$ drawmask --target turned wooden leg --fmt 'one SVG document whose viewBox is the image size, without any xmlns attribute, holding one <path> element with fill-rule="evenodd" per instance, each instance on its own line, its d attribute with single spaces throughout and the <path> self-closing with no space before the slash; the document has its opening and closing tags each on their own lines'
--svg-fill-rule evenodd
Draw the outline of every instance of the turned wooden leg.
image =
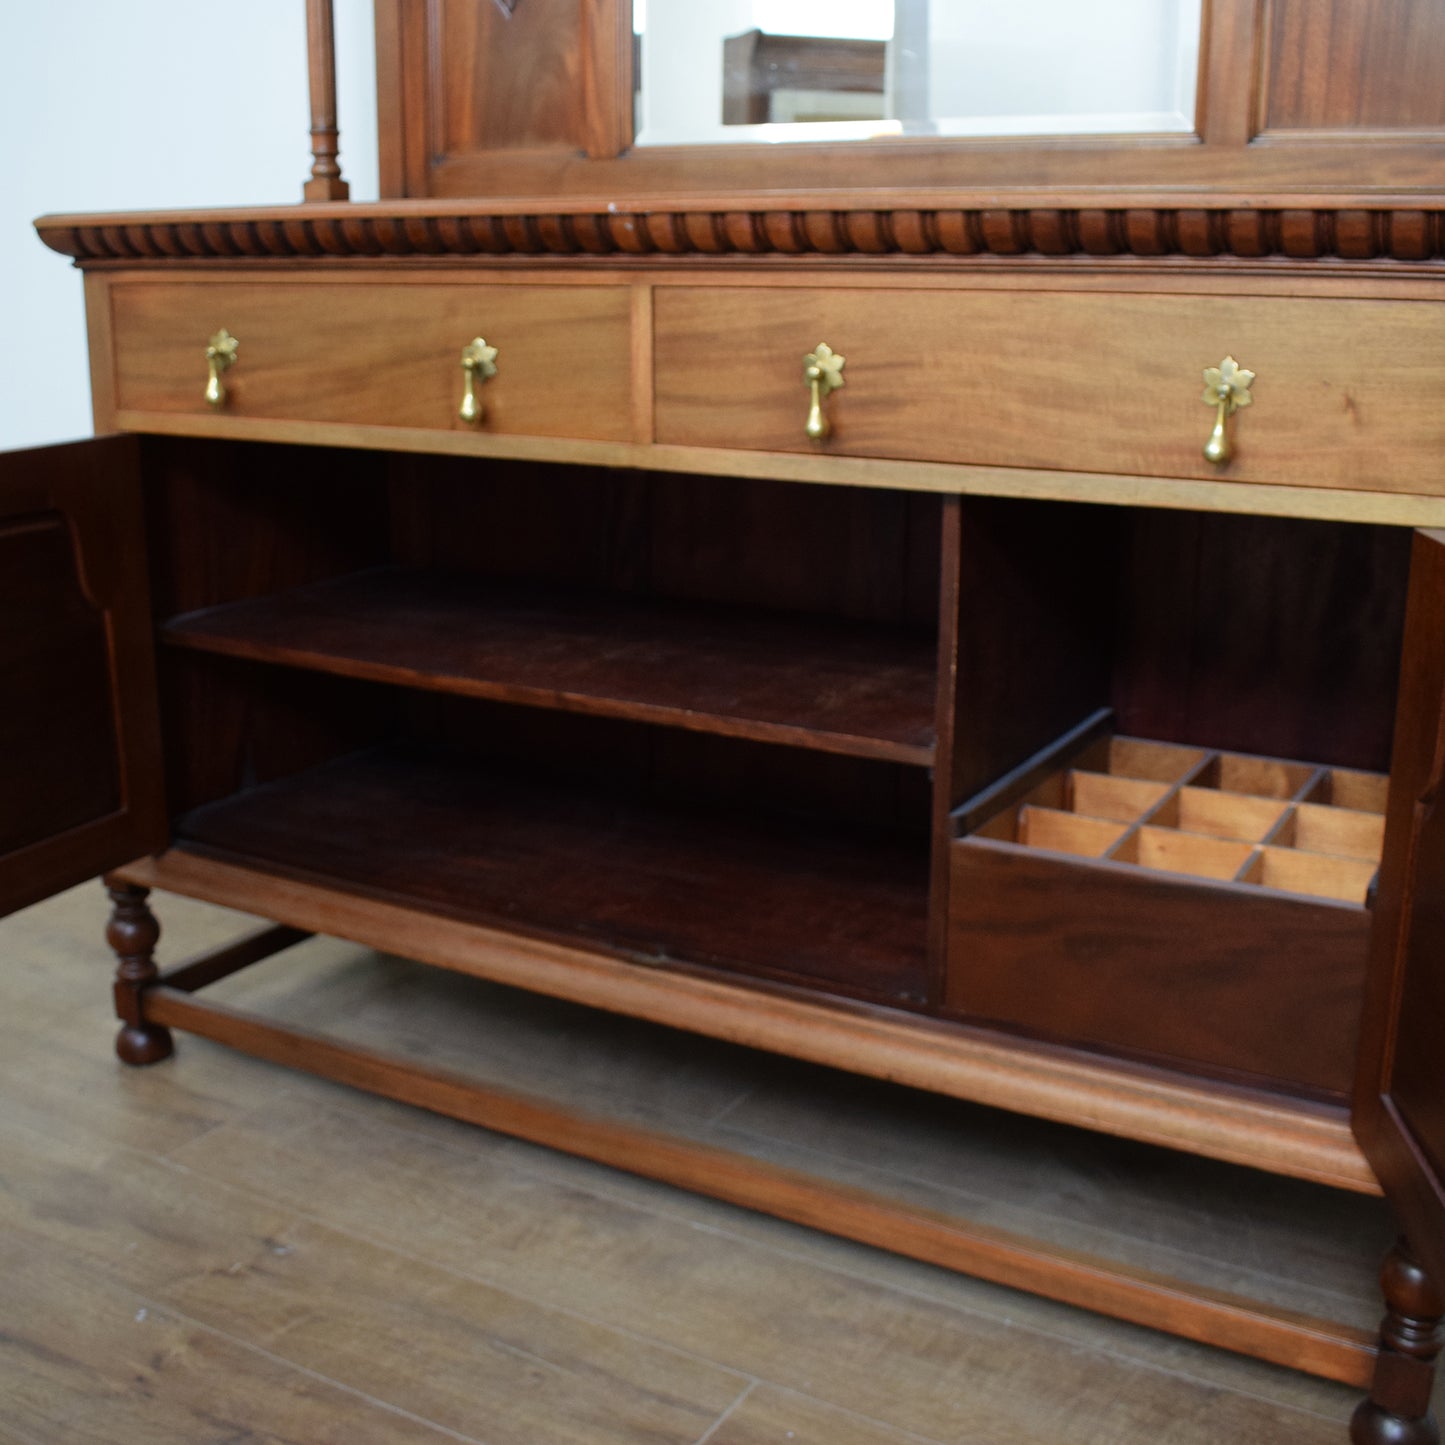
<svg viewBox="0 0 1445 1445">
<path fill-rule="evenodd" d="M 160 925 L 146 903 L 150 889 L 106 880 L 107 890 L 114 907 L 106 932 L 107 941 L 119 958 L 114 987 L 115 1008 L 122 1025 L 116 1040 L 116 1052 L 123 1062 L 132 1065 L 152 1064 L 171 1055 L 174 1047 L 169 1029 L 146 1021 L 143 1014 L 143 990 L 158 974 L 152 957 L 160 935 Z"/>
<path fill-rule="evenodd" d="M 1445 1339 L 1441 1324 L 1445 1309 L 1440 1293 L 1402 1238 L 1387 1257 L 1380 1276 L 1388 1310 L 1381 1327 L 1380 1348 L 1370 1397 L 1357 1408 L 1351 1426 L 1352 1445 L 1440 1445 L 1441 1435 L 1430 1408 L 1435 1360 Z"/>
</svg>

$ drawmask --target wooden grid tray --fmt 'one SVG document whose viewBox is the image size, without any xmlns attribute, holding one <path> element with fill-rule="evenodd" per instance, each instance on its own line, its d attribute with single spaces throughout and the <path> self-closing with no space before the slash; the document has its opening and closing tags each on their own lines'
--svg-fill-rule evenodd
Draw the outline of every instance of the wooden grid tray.
<svg viewBox="0 0 1445 1445">
<path fill-rule="evenodd" d="M 1019 802 L 988 820 L 974 835 L 1075 856 L 1132 864 L 1143 868 L 1364 905 L 1381 859 L 1387 779 L 1384 775 L 1118 736 L 1098 740 L 1069 766 L 1050 775 Z"/>
</svg>

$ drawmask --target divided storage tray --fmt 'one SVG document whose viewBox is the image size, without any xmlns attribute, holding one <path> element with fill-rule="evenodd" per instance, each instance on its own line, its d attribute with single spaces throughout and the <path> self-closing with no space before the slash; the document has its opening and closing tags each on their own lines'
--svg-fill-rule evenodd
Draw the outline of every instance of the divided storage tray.
<svg viewBox="0 0 1445 1445">
<path fill-rule="evenodd" d="M 1349 1083 L 1368 928 L 1367 903 L 1382 851 L 1386 777 L 1348 769 L 1114 736 L 1099 738 L 993 812 L 982 802 L 963 811 L 984 821 L 953 844 L 949 1012 L 1311 1093 L 1344 1094 Z"/>
</svg>

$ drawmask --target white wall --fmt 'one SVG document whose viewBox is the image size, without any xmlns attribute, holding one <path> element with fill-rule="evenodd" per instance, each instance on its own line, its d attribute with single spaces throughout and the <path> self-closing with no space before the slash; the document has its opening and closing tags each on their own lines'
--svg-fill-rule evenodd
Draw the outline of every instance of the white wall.
<svg viewBox="0 0 1445 1445">
<path fill-rule="evenodd" d="M 30 223 L 46 212 L 284 203 L 298 201 L 310 167 L 303 0 L 250 0 L 246 5 L 207 0 L 90 0 L 55 5 L 38 0 L 0 0 L 0 450 L 81 437 L 92 431 L 80 276 L 66 260 L 41 245 Z M 343 169 L 357 201 L 377 195 L 374 45 L 370 0 L 336 0 L 338 99 Z"/>
</svg>

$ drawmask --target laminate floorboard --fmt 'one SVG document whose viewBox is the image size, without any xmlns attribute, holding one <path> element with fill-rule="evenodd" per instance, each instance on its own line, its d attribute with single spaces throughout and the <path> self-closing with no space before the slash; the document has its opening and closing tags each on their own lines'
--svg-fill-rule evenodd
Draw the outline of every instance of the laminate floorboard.
<svg viewBox="0 0 1445 1445">
<path fill-rule="evenodd" d="M 93 884 L 0 923 L 0 1228 L 8 1308 L 0 1335 L 0 1442 L 335 1441 L 479 1440 L 485 1445 L 675 1441 L 682 1445 L 1059 1445 L 1343 1445 L 1353 1391 L 882 1254 L 239 1057 L 206 1041 L 178 1035 L 178 1058 L 144 1071 L 112 1060 L 102 892 Z M 1380 1226 L 1375 1206 L 1230 1170 L 1209 1192 L 1192 1168 L 1144 1157 L 1062 1130 L 1057 1168 L 1009 1154 L 1010 1120 L 974 1110 L 972 1153 L 947 1154 L 960 1114 L 885 1088 L 424 971 L 333 940 L 314 940 L 220 986 L 230 1001 L 391 1046 L 614 1113 L 955 1205 L 1015 1227 L 1021 1218 L 1116 1246 L 1136 1261 L 1168 1257 L 1269 1289 L 1295 1287 L 1371 1318 L 1373 1264 L 1351 1253 Z M 182 899 L 157 897 L 167 959 L 236 936 L 250 921 Z M 1228 1251 L 1233 1204 L 1253 1222 Z M 987 1179 L 958 1178 L 968 1158 L 987 1162 Z"/>
</svg>

